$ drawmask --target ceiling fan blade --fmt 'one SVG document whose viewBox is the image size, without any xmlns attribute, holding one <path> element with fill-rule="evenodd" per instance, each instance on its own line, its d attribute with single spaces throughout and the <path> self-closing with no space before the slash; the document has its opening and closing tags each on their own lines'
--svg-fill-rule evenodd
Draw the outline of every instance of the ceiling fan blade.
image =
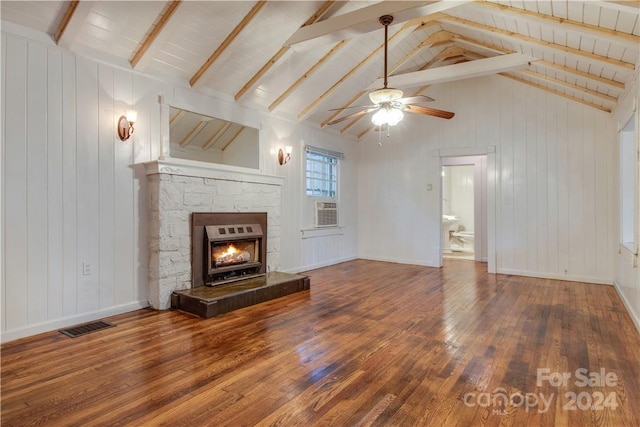
<svg viewBox="0 0 640 427">
<path fill-rule="evenodd" d="M 404 111 L 420 114 L 433 116 L 446 119 L 450 119 L 454 117 L 454 113 L 442 110 L 434 109 L 426 107 L 415 105 L 407 105 Z"/>
<path fill-rule="evenodd" d="M 399 102 L 403 104 L 411 104 L 423 102 L 431 102 L 436 101 L 432 98 L 427 96 L 421 95 L 416 96 L 401 98 L 394 101 Z"/>
<path fill-rule="evenodd" d="M 349 119 L 361 116 L 373 111 L 377 110 L 379 107 L 374 107 L 376 108 L 371 108 L 357 112 L 342 117 L 334 120 L 328 123 L 327 124 L 327 125 L 331 125 L 336 124 Z"/>
<path fill-rule="evenodd" d="M 365 109 L 375 107 L 377 108 L 379 106 L 372 104 L 368 105 L 352 106 L 346 107 L 336 108 L 328 110 L 329 111 L 338 111 L 342 110 L 360 108 Z"/>
</svg>

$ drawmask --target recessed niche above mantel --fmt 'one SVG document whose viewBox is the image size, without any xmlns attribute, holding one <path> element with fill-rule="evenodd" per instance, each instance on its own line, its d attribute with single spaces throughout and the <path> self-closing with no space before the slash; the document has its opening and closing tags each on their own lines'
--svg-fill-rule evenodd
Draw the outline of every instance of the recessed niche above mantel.
<svg viewBox="0 0 640 427">
<path fill-rule="evenodd" d="M 174 158 L 207 162 L 255 169 L 259 169 L 259 134 L 258 129 L 221 119 L 204 115 L 171 106 L 169 122 L 170 136 L 170 156 Z"/>
</svg>

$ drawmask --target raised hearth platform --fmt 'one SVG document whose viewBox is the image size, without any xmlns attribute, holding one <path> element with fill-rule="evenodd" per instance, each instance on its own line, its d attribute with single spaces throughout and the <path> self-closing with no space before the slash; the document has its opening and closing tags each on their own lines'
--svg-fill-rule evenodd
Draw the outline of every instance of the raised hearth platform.
<svg viewBox="0 0 640 427">
<path fill-rule="evenodd" d="M 174 291 L 171 297 L 171 308 L 194 314 L 204 318 L 209 318 L 238 309 L 257 304 L 294 293 L 310 289 L 310 280 L 307 276 L 278 272 L 270 272 L 264 276 L 212 287 L 202 286 L 184 290 Z"/>
</svg>

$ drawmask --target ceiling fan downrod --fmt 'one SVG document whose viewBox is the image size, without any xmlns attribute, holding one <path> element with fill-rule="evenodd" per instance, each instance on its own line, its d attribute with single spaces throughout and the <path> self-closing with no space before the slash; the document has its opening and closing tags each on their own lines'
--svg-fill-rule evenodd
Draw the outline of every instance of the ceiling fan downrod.
<svg viewBox="0 0 640 427">
<path fill-rule="evenodd" d="M 387 52 L 388 48 L 387 44 L 388 36 L 388 27 L 393 21 L 393 16 L 389 15 L 383 15 L 379 18 L 379 22 L 384 26 L 384 71 L 384 88 L 387 88 Z"/>
</svg>

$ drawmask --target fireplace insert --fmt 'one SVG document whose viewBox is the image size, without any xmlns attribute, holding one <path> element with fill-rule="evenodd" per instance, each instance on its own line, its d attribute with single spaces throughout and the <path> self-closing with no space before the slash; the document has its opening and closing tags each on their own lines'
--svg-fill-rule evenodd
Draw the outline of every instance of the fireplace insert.
<svg viewBox="0 0 640 427">
<path fill-rule="evenodd" d="M 266 252 L 267 228 L 266 213 L 259 213 L 192 213 L 192 273 L 193 287 L 202 286 L 213 286 L 264 275 L 266 271 Z"/>
<path fill-rule="evenodd" d="M 245 278 L 254 277 L 261 274 L 262 263 L 261 258 L 261 241 L 264 237 L 261 224 L 250 224 L 216 225 L 205 226 L 204 243 L 206 250 L 203 250 L 204 280 L 206 285 L 214 285 Z"/>
</svg>

